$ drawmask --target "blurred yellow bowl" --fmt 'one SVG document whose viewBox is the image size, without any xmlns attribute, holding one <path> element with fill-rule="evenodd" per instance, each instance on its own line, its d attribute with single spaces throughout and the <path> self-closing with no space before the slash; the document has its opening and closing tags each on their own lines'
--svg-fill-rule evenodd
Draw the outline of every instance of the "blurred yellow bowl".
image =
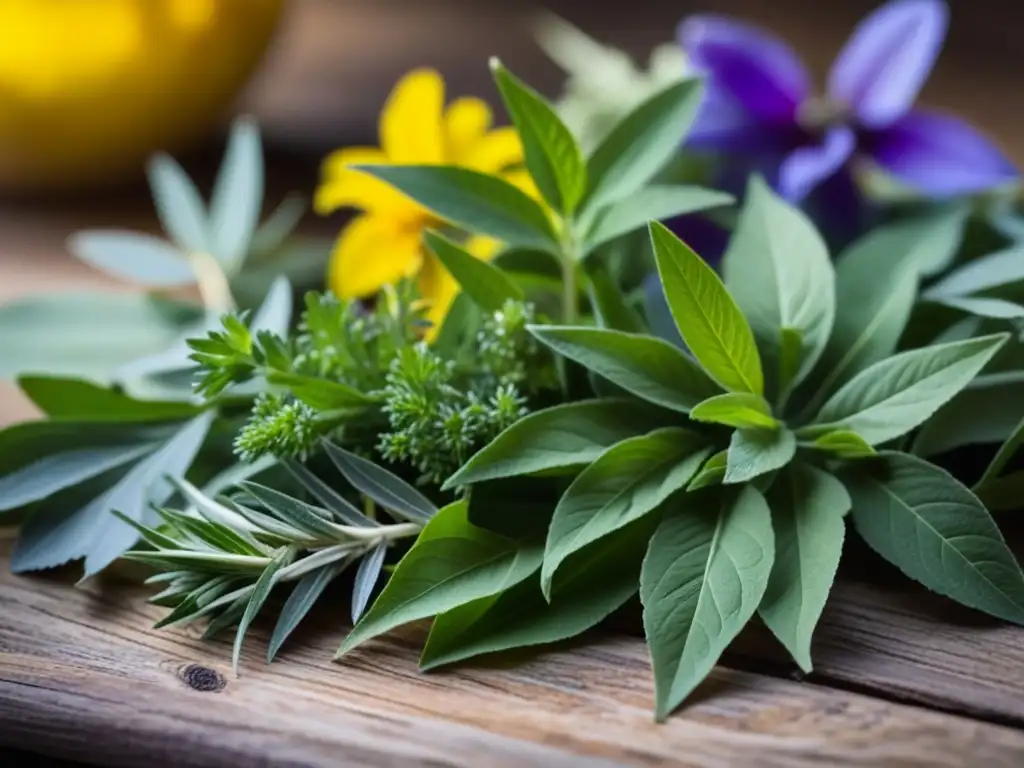
<svg viewBox="0 0 1024 768">
<path fill-rule="evenodd" d="M 155 149 L 175 150 L 210 127 L 250 75 L 266 49 L 279 18 L 284 0 L 0 0 L 0 188 L 7 190 L 41 190 L 78 187 L 111 181 L 137 169 Z"/>
</svg>

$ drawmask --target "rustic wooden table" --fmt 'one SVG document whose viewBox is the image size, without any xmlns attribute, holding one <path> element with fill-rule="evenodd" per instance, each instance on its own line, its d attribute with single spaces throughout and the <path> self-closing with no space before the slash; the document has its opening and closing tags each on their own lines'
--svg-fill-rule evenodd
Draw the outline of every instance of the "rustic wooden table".
<svg viewBox="0 0 1024 768">
<path fill-rule="evenodd" d="M 815 637 L 815 673 L 800 680 L 772 638 L 759 627 L 747 632 L 689 704 L 661 726 L 651 722 L 652 683 L 643 642 L 628 632 L 630 621 L 544 653 L 430 674 L 416 672 L 419 628 L 367 644 L 336 665 L 329 661 L 346 629 L 344 604 L 326 600 L 272 666 L 263 661 L 267 627 L 259 624 L 249 638 L 239 676 L 231 675 L 229 641 L 201 642 L 196 629 L 152 630 L 163 610 L 147 604 L 145 589 L 107 576 L 76 587 L 74 571 L 15 578 L 5 566 L 10 542 L 0 542 L 0 745 L 91 763 L 115 766 L 330 766 L 779 765 L 1024 765 L 1024 631 L 984 619 L 893 577 L 881 564 L 854 551 Z M 333 143 L 364 141 L 373 116 L 393 78 L 420 58 L 449 70 L 482 58 L 478 50 L 455 55 L 431 29 L 446 28 L 473 48 L 497 41 L 498 52 L 530 64 L 522 50 L 526 24 L 517 10 L 468 17 L 462 4 L 418 15 L 414 3 L 389 16 L 383 3 L 304 0 L 269 68 L 250 91 L 246 103 L 259 115 L 277 155 L 270 174 L 275 185 L 308 187 L 315 177 L 315 158 Z M 98 199 L 44 203 L 10 200 L 0 206 L 0 302 L 27 293 L 89 287 L 123 291 L 63 255 L 63 240 L 77 226 L 154 225 L 143 190 L 130 189 Z M 1009 81 L 967 89 L 961 72 L 940 69 L 949 103 L 989 122 L 1019 160 L 1024 157 L 1020 113 L 992 94 L 1013 92 Z M 32 416 L 32 411 L 9 385 L 0 392 L 0 424 Z M 810 47 L 812 52 L 837 45 L 844 30 L 825 26 Z M 459 89 L 480 92 L 486 74 L 466 76 Z M 809 29 L 818 16 L 789 19 L 789 32 Z M 632 37 L 650 42 L 670 35 L 640 30 Z M 205 172 L 201 157 L 189 167 Z"/>
</svg>

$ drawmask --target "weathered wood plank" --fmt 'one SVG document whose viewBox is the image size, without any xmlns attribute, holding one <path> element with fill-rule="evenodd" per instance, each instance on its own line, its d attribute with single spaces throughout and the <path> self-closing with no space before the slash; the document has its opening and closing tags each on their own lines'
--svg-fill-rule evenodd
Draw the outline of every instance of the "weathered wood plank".
<svg viewBox="0 0 1024 768">
<path fill-rule="evenodd" d="M 650 718 L 652 687 L 643 643 L 633 638 L 591 638 L 588 643 L 518 660 L 516 665 L 481 665 L 425 676 L 415 671 L 418 636 L 402 635 L 367 645 L 336 666 L 329 661 L 344 629 L 342 620 L 324 621 L 338 612 L 328 605 L 273 666 L 262 663 L 265 630 L 258 627 L 247 646 L 240 677 L 230 675 L 228 642 L 199 642 L 196 630 L 152 630 L 151 623 L 160 614 L 134 585 L 101 582 L 74 589 L 63 579 L 11 577 L 0 563 L 0 740 L 61 756 L 71 755 L 109 765 L 223 766 L 245 764 L 304 765 L 655 765 L 962 765 L 965 759 L 988 765 L 1015 765 L 1024 761 L 1024 732 L 815 685 L 721 669 L 701 688 L 691 705 L 659 727 Z M 218 692 L 193 690 L 183 679 L 201 688 L 225 681 Z"/>
</svg>

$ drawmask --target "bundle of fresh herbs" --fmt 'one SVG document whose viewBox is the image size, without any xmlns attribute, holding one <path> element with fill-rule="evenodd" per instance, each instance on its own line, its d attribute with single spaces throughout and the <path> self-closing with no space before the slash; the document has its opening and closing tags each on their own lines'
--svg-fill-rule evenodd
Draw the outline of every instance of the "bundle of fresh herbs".
<svg viewBox="0 0 1024 768">
<path fill-rule="evenodd" d="M 115 271 L 144 260 L 131 248 L 181 249 L 178 277 L 196 276 L 210 314 L 171 355 L 174 370 L 189 375 L 194 393 L 152 383 L 168 367 L 138 367 L 136 380 L 63 378 L 64 368 L 19 378 L 20 387 L 49 417 L 0 432 L 0 506 L 21 528 L 11 566 L 28 572 L 83 558 L 88 576 L 121 557 L 150 566 L 169 625 L 206 619 L 208 635 L 235 628 L 235 664 L 248 628 L 275 589 L 289 589 L 267 652 L 271 660 L 330 583 L 351 570 L 351 629 L 338 654 L 406 623 L 432 620 L 420 666 L 430 669 L 513 648 L 543 645 L 580 634 L 639 596 L 656 685 L 655 716 L 663 720 L 690 694 L 756 613 L 805 672 L 811 669 L 811 639 L 836 574 L 848 528 L 908 577 L 959 603 L 1010 622 L 1024 623 L 1024 576 L 990 512 L 1019 507 L 1024 480 L 1016 450 L 1024 439 L 1024 355 L 1021 344 L 1024 248 L 1012 243 L 1016 218 L 1001 165 L 983 183 L 978 142 L 972 178 L 961 172 L 960 195 L 877 202 L 883 221 L 846 243 L 836 258 L 803 193 L 845 168 L 853 146 L 822 164 L 803 137 L 780 180 L 750 173 L 737 212 L 732 195 L 680 180 L 679 151 L 701 141 L 726 89 L 753 98 L 737 73 L 762 67 L 769 84 L 781 63 L 751 55 L 725 73 L 735 30 L 706 18 L 682 26 L 702 78 L 676 79 L 602 129 L 588 154 L 551 105 L 494 60 L 493 76 L 515 129 L 492 129 L 486 104 L 464 98 L 443 109 L 443 84 L 434 72 L 415 71 L 395 89 L 382 120 L 382 147 L 343 150 L 328 160 L 316 208 L 362 207 L 336 245 L 328 292 L 310 292 L 293 323 L 290 286 L 278 279 L 258 309 L 235 306 L 226 278 L 251 245 L 256 219 L 254 129 L 240 123 L 208 218 L 191 183 L 169 159 L 153 166 L 158 210 L 177 246 L 123 234 L 75 238 L 83 257 Z M 897 30 L 867 40 L 858 32 L 839 63 L 833 96 L 850 91 L 866 44 L 880 56 L 917 51 L 904 78 L 906 105 L 865 85 L 855 106 L 877 131 L 893 130 L 931 64 L 945 19 L 942 5 L 907 0 L 884 7 L 865 26 Z M 730 232 L 725 253 L 702 256 L 676 235 L 699 211 Z M 908 19 L 929 33 L 899 39 Z"/>
</svg>

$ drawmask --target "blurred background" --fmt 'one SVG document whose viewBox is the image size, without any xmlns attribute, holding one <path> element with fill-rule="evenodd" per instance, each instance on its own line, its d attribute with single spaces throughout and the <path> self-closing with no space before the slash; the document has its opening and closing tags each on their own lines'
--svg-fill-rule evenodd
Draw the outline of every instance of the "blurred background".
<svg viewBox="0 0 1024 768">
<path fill-rule="evenodd" d="M 206 192 L 217 169 L 230 116 L 247 111 L 259 120 L 267 153 L 268 200 L 275 201 L 291 190 L 311 195 L 323 156 L 341 145 L 376 144 L 376 117 L 395 80 L 414 66 L 433 65 L 445 75 L 450 95 L 473 94 L 496 102 L 486 62 L 496 54 L 515 72 L 546 94 L 557 97 L 566 78 L 535 42 L 538 19 L 544 8 L 570 21 L 596 39 L 626 50 L 645 68 L 652 48 L 673 41 L 676 24 L 688 13 L 703 11 L 742 16 L 787 38 L 821 77 L 857 19 L 879 4 L 870 0 L 706 0 L 699 2 L 648 0 L 601 4 L 588 0 L 249 0 L 0 0 L 0 302 L 33 293 L 97 287 L 128 291 L 64 253 L 67 235 L 82 227 L 157 228 L 144 176 L 145 156 L 156 147 L 170 149 Z M 949 40 L 923 95 L 923 103 L 956 111 L 995 138 L 1019 166 L 1024 164 L 1024 54 L 1019 35 L 1024 26 L 1024 3 L 953 0 Z M 333 233 L 341 219 L 318 220 L 310 214 L 303 225 L 308 231 Z M 3 422 L 24 407 L 2 392 Z"/>
</svg>

